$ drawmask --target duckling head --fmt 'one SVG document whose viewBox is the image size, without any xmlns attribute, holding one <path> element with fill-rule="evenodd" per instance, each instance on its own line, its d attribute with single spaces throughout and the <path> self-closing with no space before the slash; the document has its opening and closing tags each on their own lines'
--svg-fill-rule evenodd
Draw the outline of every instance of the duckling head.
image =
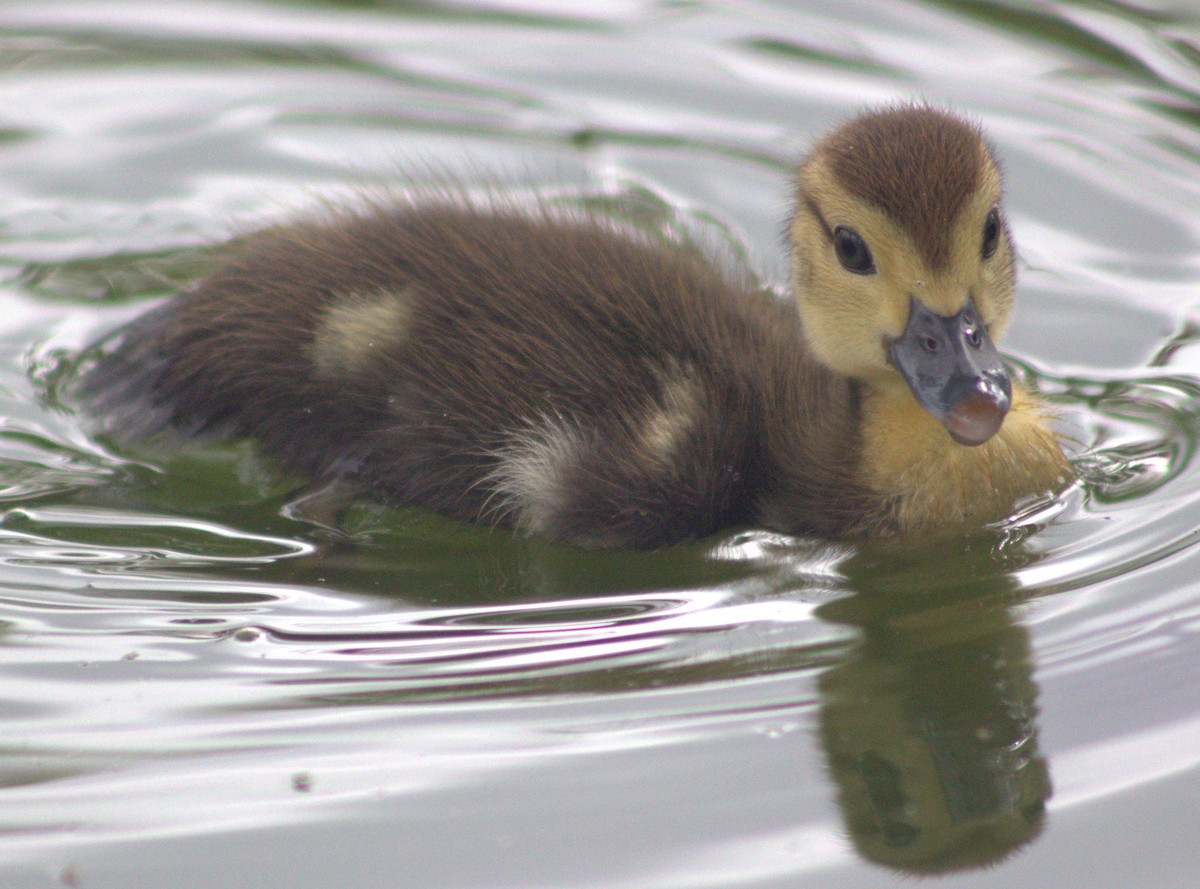
<svg viewBox="0 0 1200 889">
<path fill-rule="evenodd" d="M 1014 250 L 1001 206 L 1000 168 L 976 125 L 947 112 L 920 104 L 871 112 L 842 125 L 818 142 L 797 173 L 795 213 L 791 224 L 794 287 L 805 334 L 817 358 L 836 371 L 861 380 L 887 398 L 913 398 L 962 445 L 981 445 L 999 430 L 1012 401 L 1011 384 L 995 346 L 1011 316 L 1014 288 Z"/>
</svg>

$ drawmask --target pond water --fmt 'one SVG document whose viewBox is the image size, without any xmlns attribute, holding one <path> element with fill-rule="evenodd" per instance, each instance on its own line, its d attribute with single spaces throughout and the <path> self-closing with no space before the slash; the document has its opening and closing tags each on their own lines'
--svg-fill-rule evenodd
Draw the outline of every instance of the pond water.
<svg viewBox="0 0 1200 889">
<path fill-rule="evenodd" d="M 1200 336 L 1200 14 L 1191 0 L 1011 2 L 529 0 L 329 2 L 13 0 L 0 13 L 0 885 L 7 887 L 760 887 L 897 887 L 924 873 L 946 887 L 1195 887 L 1200 864 Z M 842 545 L 742 530 L 663 553 L 588 553 L 457 524 L 418 510 L 357 504 L 336 534 L 296 514 L 294 489 L 244 442 L 130 451 L 98 438 L 64 392 L 88 343 L 196 278 L 213 243 L 331 195 L 425 181 L 437 172 L 608 205 L 648 226 L 695 238 L 783 293 L 787 262 L 779 240 L 790 168 L 813 135 L 868 104 L 924 96 L 979 117 L 1006 163 L 1009 211 L 1022 254 L 1020 304 L 1006 347 L 1016 369 L 1057 404 L 1082 481 L 1058 500 L 954 545 Z"/>
</svg>

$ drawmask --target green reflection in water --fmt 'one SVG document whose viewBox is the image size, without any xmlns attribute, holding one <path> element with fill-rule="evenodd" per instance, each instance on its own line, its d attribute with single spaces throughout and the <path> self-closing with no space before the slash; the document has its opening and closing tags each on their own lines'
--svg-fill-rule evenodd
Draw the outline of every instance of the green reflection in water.
<svg viewBox="0 0 1200 889">
<path fill-rule="evenodd" d="M 1036 39 L 1078 54 L 1093 62 L 1115 69 L 1124 75 L 1158 80 L 1153 69 L 1131 52 L 1089 31 L 1058 11 L 1015 7 L 1008 4 L 982 3 L 977 0 L 932 0 L 931 5 L 941 6 L 978 21 L 997 26 L 1026 38 Z"/>
<path fill-rule="evenodd" d="M 740 43 L 749 50 L 806 65 L 816 64 L 866 73 L 884 74 L 901 79 L 908 77 L 903 70 L 860 56 L 852 58 L 775 36 L 752 37 Z"/>
<path fill-rule="evenodd" d="M 117 253 L 95 258 L 90 257 L 55 263 L 31 262 L 23 266 L 16 280 L 18 284 L 32 294 L 49 302 L 64 302 L 76 304 L 83 298 L 116 303 L 139 300 L 175 292 L 183 286 L 196 280 L 212 266 L 208 251 L 183 249 L 132 253 Z"/>
</svg>

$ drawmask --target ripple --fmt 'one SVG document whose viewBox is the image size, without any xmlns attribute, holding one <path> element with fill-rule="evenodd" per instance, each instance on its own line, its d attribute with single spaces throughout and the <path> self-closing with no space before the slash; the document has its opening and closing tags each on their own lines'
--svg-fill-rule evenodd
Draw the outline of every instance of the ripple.
<svg viewBox="0 0 1200 889">
<path fill-rule="evenodd" d="M 314 545 L 293 539 L 256 534 L 197 519 L 177 516 L 121 513 L 99 509 L 46 507 L 10 509 L 0 516 L 0 546 L 6 546 L 0 557 L 15 564 L 33 560 L 49 565 L 62 561 L 68 562 L 85 553 L 84 562 L 123 563 L 149 562 L 175 566 L 233 563 L 241 564 L 272 563 L 280 559 L 309 555 L 315 551 Z M 69 537 L 78 548 L 69 550 L 62 548 L 63 537 Z M 120 547 L 103 544 L 105 537 L 121 541 Z"/>
<path fill-rule="evenodd" d="M 482 631 L 520 632 L 524 630 L 535 630 L 539 632 L 598 631 L 653 617 L 659 618 L 692 612 L 712 605 L 711 597 L 694 596 L 686 599 L 658 599 L 617 597 L 588 600 L 584 599 L 532 605 L 516 605 L 475 610 L 465 609 L 454 613 L 414 619 L 410 623 L 421 626 L 463 628 Z"/>
</svg>

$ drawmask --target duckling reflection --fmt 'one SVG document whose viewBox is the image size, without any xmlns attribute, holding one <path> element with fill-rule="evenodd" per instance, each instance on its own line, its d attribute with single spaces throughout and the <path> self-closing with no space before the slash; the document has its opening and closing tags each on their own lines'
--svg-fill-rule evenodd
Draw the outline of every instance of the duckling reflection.
<svg viewBox="0 0 1200 889">
<path fill-rule="evenodd" d="M 1048 765 L 1037 749 L 1036 698 L 1028 632 L 1013 621 L 1002 589 L 980 590 L 975 569 L 994 575 L 995 565 L 967 558 L 955 562 L 954 577 L 927 578 L 928 589 L 905 588 L 903 572 L 871 570 L 868 558 L 844 566 L 862 592 L 820 608 L 822 618 L 859 627 L 863 638 L 841 663 L 821 675 L 821 737 L 847 829 L 859 853 L 870 860 L 911 873 L 932 873 L 984 866 L 1002 859 L 1040 834 L 1051 789 Z M 921 586 L 920 569 L 907 575 Z"/>
</svg>

